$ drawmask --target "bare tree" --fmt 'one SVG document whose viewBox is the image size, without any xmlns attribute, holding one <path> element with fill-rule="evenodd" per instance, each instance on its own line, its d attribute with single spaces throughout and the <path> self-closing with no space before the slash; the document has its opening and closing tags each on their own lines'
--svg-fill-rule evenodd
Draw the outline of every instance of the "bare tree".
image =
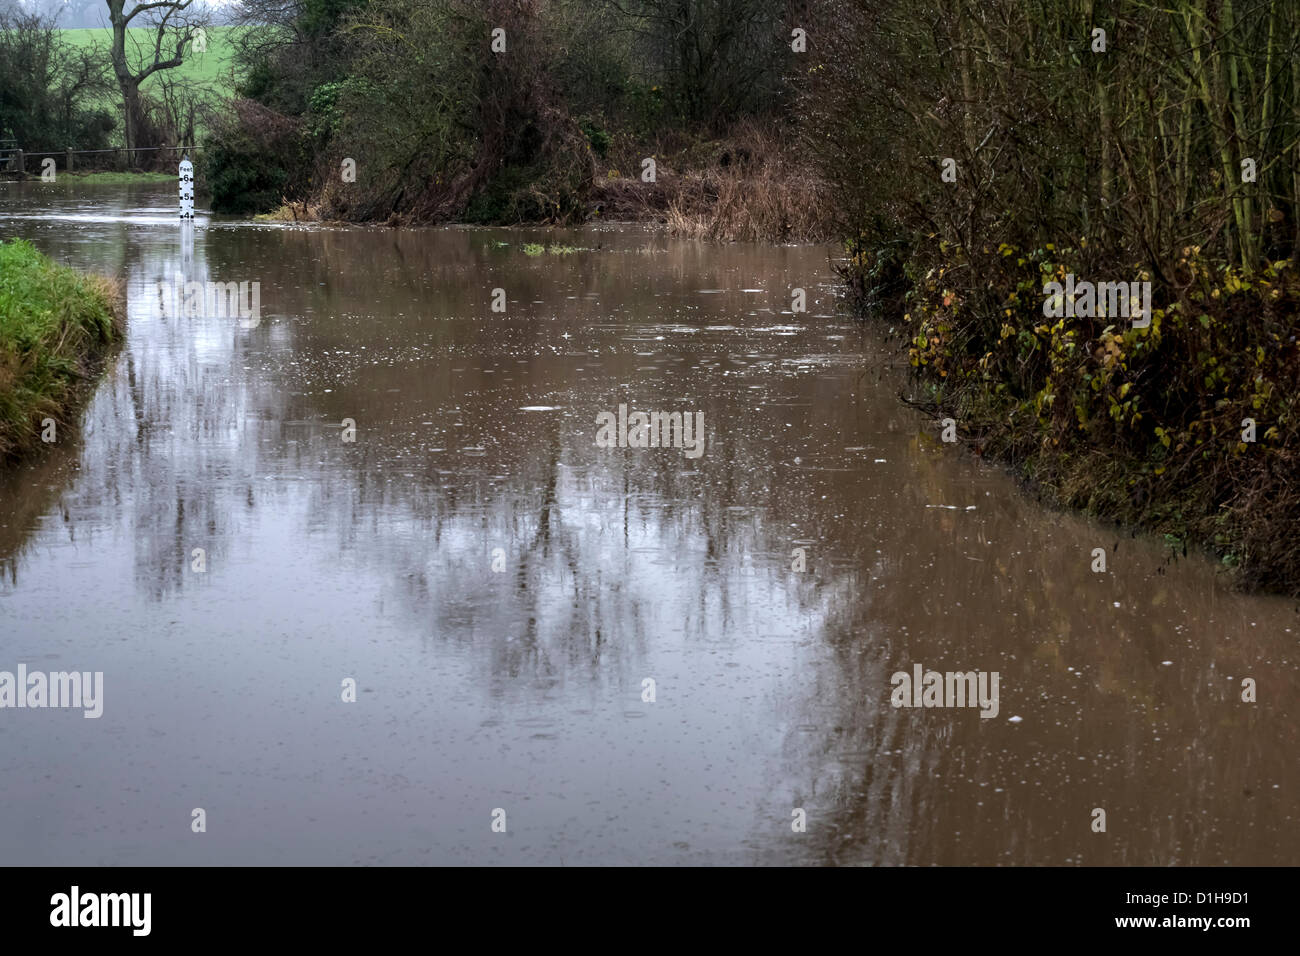
<svg viewBox="0 0 1300 956">
<path fill-rule="evenodd" d="M 206 26 L 206 14 L 189 12 L 194 0 L 160 0 L 156 2 L 136 2 L 130 10 L 126 9 L 128 0 L 106 0 L 112 30 L 111 61 L 123 102 L 124 118 L 124 145 L 130 150 L 139 145 L 137 141 L 144 121 L 140 90 L 142 83 L 156 72 L 181 67 L 187 50 L 197 31 Z M 130 28 L 150 31 L 150 42 L 135 42 L 128 32 Z M 140 22 L 131 27 L 139 16 Z"/>
<path fill-rule="evenodd" d="M 69 147 L 94 148 L 104 145 L 103 137 L 114 124 L 110 115 L 95 108 L 99 99 L 113 90 L 102 55 L 67 42 L 52 15 L 23 12 L 20 7 L 6 8 L 0 0 L 0 136 L 17 138 L 26 150 L 51 150 Z"/>
<path fill-rule="evenodd" d="M 638 46 L 651 69 L 672 92 L 679 108 L 689 120 L 715 123 L 739 110 L 755 110 L 780 95 L 789 30 L 787 6 L 795 10 L 801 5 L 782 0 L 605 0 L 639 35 Z"/>
</svg>

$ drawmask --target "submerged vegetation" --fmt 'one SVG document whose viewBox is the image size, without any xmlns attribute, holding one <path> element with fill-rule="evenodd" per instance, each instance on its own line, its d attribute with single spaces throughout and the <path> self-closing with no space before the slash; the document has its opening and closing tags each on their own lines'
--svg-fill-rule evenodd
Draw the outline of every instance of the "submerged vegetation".
<svg viewBox="0 0 1300 956">
<path fill-rule="evenodd" d="M 15 457 L 40 443 L 45 419 L 53 419 L 56 428 L 66 424 L 96 359 L 107 346 L 121 337 L 123 313 L 118 288 L 107 279 L 85 276 L 51 262 L 25 241 L 0 242 L 0 462 Z"/>
<path fill-rule="evenodd" d="M 1060 502 L 1209 548 L 1247 584 L 1300 595 L 1300 551 L 1290 534 L 1300 519 L 1297 316 L 1300 312 L 1300 7 L 1274 0 L 1250 5 L 1191 0 L 1166 10 L 1135 2 L 1039 4 L 1028 0 L 913 2 L 830 2 L 843 29 L 825 37 L 805 100 L 816 150 L 848 238 L 844 276 L 854 303 L 901 333 L 927 409 L 954 419 L 959 433 L 979 451 L 1011 462 L 1023 477 Z M 1150 326 L 1102 308 L 1094 316 L 1059 314 L 1046 303 L 1045 286 L 1072 275 L 1098 282 L 1151 282 Z"/>
<path fill-rule="evenodd" d="M 587 251 L 583 248 L 559 244 L 547 246 L 536 243 L 525 243 L 522 248 L 525 255 L 532 257 L 540 256 L 546 254 L 565 256 L 581 251 Z"/>
</svg>

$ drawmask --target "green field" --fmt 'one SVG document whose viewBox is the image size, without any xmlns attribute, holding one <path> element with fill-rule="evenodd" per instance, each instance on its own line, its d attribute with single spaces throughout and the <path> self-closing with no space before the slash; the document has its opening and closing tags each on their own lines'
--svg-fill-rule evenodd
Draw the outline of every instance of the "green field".
<svg viewBox="0 0 1300 956">
<path fill-rule="evenodd" d="M 143 83 L 142 89 L 147 93 L 160 75 L 183 79 L 211 90 L 214 95 L 230 99 L 234 94 L 231 72 L 233 64 L 232 39 L 245 28 L 224 26 L 206 28 L 207 48 L 205 52 L 189 52 L 182 66 L 155 74 Z M 61 31 L 63 37 L 78 47 L 101 49 L 104 62 L 108 63 L 112 34 L 109 28 L 93 29 L 71 29 Z M 134 41 L 143 48 L 152 41 L 153 31 L 146 29 L 130 29 L 128 33 L 128 50 Z M 102 107 L 117 115 L 122 108 L 117 96 L 109 96 L 102 101 Z M 133 64 L 139 61 L 132 57 Z"/>
<path fill-rule="evenodd" d="M 207 27 L 207 51 L 201 53 L 189 52 L 182 66 L 166 72 L 172 76 L 181 76 L 193 82 L 207 84 L 215 90 L 223 90 L 229 95 L 233 93 L 229 80 L 229 73 L 232 63 L 232 39 L 243 27 Z M 97 46 L 104 51 L 104 61 L 108 61 L 108 49 L 111 42 L 111 30 L 107 28 L 95 29 L 73 29 L 61 31 L 63 37 L 78 47 Z M 128 49 L 133 41 L 148 51 L 152 46 L 153 31 L 141 28 L 128 30 Z M 154 78 L 150 77 L 143 86 L 147 89 Z"/>
</svg>

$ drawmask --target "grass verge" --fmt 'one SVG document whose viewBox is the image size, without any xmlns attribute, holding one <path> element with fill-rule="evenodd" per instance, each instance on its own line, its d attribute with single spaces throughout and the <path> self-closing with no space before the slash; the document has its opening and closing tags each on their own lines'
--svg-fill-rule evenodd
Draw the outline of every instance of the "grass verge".
<svg viewBox="0 0 1300 956">
<path fill-rule="evenodd" d="M 67 180 L 79 183 L 113 185 L 149 183 L 177 182 L 177 173 L 144 171 L 136 172 L 120 172 L 110 171 L 79 173 L 75 171 L 71 173 L 65 171 L 58 174 L 59 181 Z"/>
<path fill-rule="evenodd" d="M 52 418 L 57 425 L 66 425 L 78 405 L 95 363 L 109 345 L 120 339 L 124 326 L 121 290 L 114 280 L 82 274 L 52 262 L 23 239 L 0 243 L 0 463 L 14 459 L 40 443 L 43 420 Z"/>
</svg>

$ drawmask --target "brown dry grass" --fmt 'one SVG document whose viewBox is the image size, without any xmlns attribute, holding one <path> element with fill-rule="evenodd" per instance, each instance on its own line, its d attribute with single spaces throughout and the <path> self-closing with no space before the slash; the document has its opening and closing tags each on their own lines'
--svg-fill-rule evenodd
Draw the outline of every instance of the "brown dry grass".
<svg viewBox="0 0 1300 956">
<path fill-rule="evenodd" d="M 832 241 L 838 234 L 830 209 L 826 186 L 786 139 L 773 130 L 750 123 L 740 126 L 724 140 L 707 143 L 670 137 L 660 141 L 652 151 L 638 150 L 634 144 L 620 143 L 605 166 L 621 173 L 617 176 L 596 177 L 595 200 L 601 219 L 660 222 L 674 236 L 712 241 Z M 639 153 L 656 156 L 656 183 L 641 182 Z"/>
<path fill-rule="evenodd" d="M 126 326 L 126 301 L 125 284 L 120 277 L 92 274 L 85 278 L 94 293 L 102 297 L 109 303 L 112 313 L 112 324 L 114 336 L 119 337 L 124 334 Z"/>
<path fill-rule="evenodd" d="M 286 202 L 273 211 L 255 216 L 255 221 L 272 222 L 290 222 L 317 223 L 325 221 L 322 217 L 321 212 L 322 207 L 321 203 L 302 202 Z"/>
</svg>

